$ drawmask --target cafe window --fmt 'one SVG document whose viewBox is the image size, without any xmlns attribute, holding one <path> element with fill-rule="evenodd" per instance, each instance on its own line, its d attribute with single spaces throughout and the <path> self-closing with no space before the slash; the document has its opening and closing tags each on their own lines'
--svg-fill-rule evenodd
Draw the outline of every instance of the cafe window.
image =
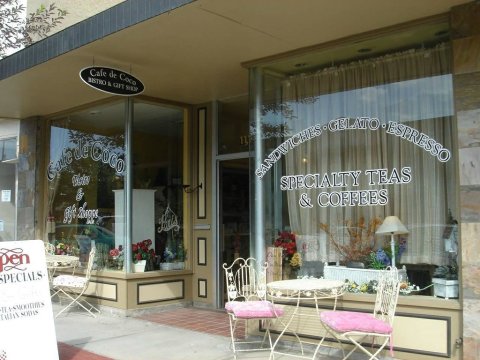
<svg viewBox="0 0 480 360">
<path fill-rule="evenodd" d="M 114 198 L 114 191 L 123 188 L 126 169 L 125 157 L 124 114 L 126 109 L 123 101 L 90 108 L 53 119 L 50 128 L 49 162 L 46 171 L 48 191 L 48 207 L 47 230 L 49 242 L 55 245 L 56 254 L 77 255 L 82 263 L 87 263 L 90 250 L 93 244 L 97 250 L 94 268 L 101 269 L 113 267 L 109 255 L 109 251 L 119 245 L 125 246 L 125 239 L 116 237 L 115 224 L 123 221 L 123 210 L 115 209 Z"/>
<path fill-rule="evenodd" d="M 49 242 L 55 245 L 57 253 L 78 255 L 81 263 L 86 262 L 92 245 L 96 248 L 94 270 L 127 271 L 127 260 L 132 270 L 143 271 L 159 270 L 163 262 L 176 262 L 176 269 L 184 266 L 186 249 L 183 240 L 183 121 L 184 111 L 180 108 L 139 101 L 124 100 L 80 110 L 52 120 L 50 128 L 50 153 L 46 174 L 48 186 L 47 230 Z M 129 171 L 132 176 L 131 192 L 132 210 L 132 238 L 128 242 L 126 231 L 126 176 Z M 127 165 L 125 124 L 128 111 L 128 102 L 134 106 L 131 139 L 131 168 Z"/>
<path fill-rule="evenodd" d="M 266 240 L 266 246 L 274 246 L 279 232 L 292 233 L 296 243 L 296 251 L 303 257 L 299 275 L 322 276 L 324 263 L 346 265 L 347 260 L 359 260 L 367 267 L 377 267 L 392 261 L 391 234 L 380 234 L 379 226 L 387 216 L 396 216 L 407 229 L 394 235 L 394 253 L 397 267 L 405 266 L 412 280 L 421 269 L 427 269 L 431 274 L 436 267 L 443 265 L 456 266 L 456 251 L 445 239 L 446 230 L 454 226 L 458 217 L 455 191 L 457 187 L 455 143 L 456 129 L 453 105 L 450 47 L 444 43 L 431 48 L 414 49 L 323 68 L 307 73 L 282 76 L 253 69 L 252 74 L 262 86 L 253 90 L 262 92 L 256 110 L 259 115 L 251 125 L 255 132 L 250 138 L 258 140 L 251 147 L 257 153 L 253 177 L 257 193 L 263 197 L 255 211 L 256 228 Z M 425 286 L 432 281 L 422 279 Z M 352 242 L 362 245 L 356 249 Z"/>
<path fill-rule="evenodd" d="M 151 103 L 136 101 L 134 105 L 133 138 L 133 210 L 132 214 L 133 234 L 132 243 L 136 243 L 137 255 L 138 259 L 147 257 L 147 270 L 184 270 L 187 248 L 184 243 L 183 210 L 185 192 L 183 184 L 189 184 L 183 180 L 183 150 L 184 112 L 182 108 Z M 144 256 L 141 247 L 144 240 L 152 240 L 151 248 L 155 249 L 155 262 L 148 264 L 152 256 Z"/>
<path fill-rule="evenodd" d="M 0 161 L 11 161 L 16 159 L 17 157 L 17 138 L 15 137 L 16 138 L 0 139 Z"/>
</svg>

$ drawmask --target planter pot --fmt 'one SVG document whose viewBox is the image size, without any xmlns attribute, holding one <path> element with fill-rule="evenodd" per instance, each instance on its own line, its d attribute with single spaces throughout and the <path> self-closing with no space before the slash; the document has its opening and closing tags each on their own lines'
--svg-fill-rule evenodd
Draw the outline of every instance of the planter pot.
<svg viewBox="0 0 480 360">
<path fill-rule="evenodd" d="M 135 273 L 144 272 L 145 272 L 146 260 L 140 260 L 133 264 L 133 269 Z"/>
<path fill-rule="evenodd" d="M 453 298 L 458 298 L 459 293 L 458 280 L 449 280 L 442 278 L 431 278 L 434 285 L 434 297 L 441 297 L 446 299 Z"/>
<path fill-rule="evenodd" d="M 173 270 L 174 268 L 174 263 L 171 263 L 167 262 L 165 263 L 160 263 L 160 270 Z"/>
<path fill-rule="evenodd" d="M 174 262 L 173 265 L 173 269 L 176 270 L 183 270 L 185 267 L 185 263 L 183 262 L 177 261 L 179 262 Z"/>
</svg>

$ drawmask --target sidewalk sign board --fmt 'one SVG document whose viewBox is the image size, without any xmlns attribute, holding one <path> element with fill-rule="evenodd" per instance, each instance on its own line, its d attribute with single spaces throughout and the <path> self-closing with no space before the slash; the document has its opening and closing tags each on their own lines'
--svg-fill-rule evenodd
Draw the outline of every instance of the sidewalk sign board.
<svg viewBox="0 0 480 360">
<path fill-rule="evenodd" d="M 44 245 L 42 240 L 18 241 L 0 242 L 0 360 L 18 360 L 33 359 L 58 360 L 58 352 L 51 299 L 45 257 Z"/>
</svg>

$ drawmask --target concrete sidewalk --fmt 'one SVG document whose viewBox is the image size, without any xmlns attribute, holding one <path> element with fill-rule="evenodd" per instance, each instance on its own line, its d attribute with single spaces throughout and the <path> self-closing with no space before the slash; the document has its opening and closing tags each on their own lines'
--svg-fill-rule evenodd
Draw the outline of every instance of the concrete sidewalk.
<svg viewBox="0 0 480 360">
<path fill-rule="evenodd" d="M 171 360 L 196 359 L 215 360 L 232 359 L 232 353 L 229 346 L 229 338 L 172 327 L 134 318 L 100 314 L 96 319 L 79 312 L 71 312 L 55 319 L 57 341 L 109 358 L 117 360 L 142 360 L 167 359 Z M 89 359 L 87 357 L 80 357 L 80 353 L 75 358 Z"/>
<path fill-rule="evenodd" d="M 184 360 L 188 359 L 203 360 L 222 360 L 233 359 L 229 337 L 209 334 L 205 332 L 194 331 L 178 327 L 165 325 L 139 318 L 121 316 L 103 311 L 95 319 L 83 311 L 72 311 L 61 315 L 55 319 L 56 336 L 59 343 L 60 360 Z M 238 360 L 264 360 L 269 359 L 270 352 L 266 351 L 257 352 L 243 352 L 238 356 Z M 316 356 L 316 360 L 337 359 L 341 358 L 341 352 L 336 350 L 330 351 L 326 350 Z M 290 356 L 275 354 L 275 360 L 294 359 Z M 351 358 L 352 360 L 365 359 L 365 355 L 355 353 Z M 58 312 L 61 308 L 58 304 L 53 303 L 54 313 Z M 379 358 L 386 359 L 392 359 L 389 357 Z"/>
</svg>

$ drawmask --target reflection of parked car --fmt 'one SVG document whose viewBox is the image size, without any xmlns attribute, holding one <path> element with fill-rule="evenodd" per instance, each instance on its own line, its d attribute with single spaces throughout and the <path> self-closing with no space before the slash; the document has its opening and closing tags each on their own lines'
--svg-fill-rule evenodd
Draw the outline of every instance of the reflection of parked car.
<svg viewBox="0 0 480 360">
<path fill-rule="evenodd" d="M 96 226 L 99 226 L 113 231 L 115 227 L 115 223 L 117 222 L 122 223 L 124 222 L 124 217 L 119 215 L 99 215 L 96 221 Z"/>
<path fill-rule="evenodd" d="M 76 235 L 81 235 L 79 234 L 87 235 L 90 239 L 95 241 L 96 244 L 104 244 L 108 245 L 110 249 L 115 247 L 115 234 L 111 231 L 106 228 L 96 225 L 74 224 L 60 224 L 56 226 L 56 238 L 59 239 L 63 238 L 68 239 L 76 239 Z"/>
</svg>

